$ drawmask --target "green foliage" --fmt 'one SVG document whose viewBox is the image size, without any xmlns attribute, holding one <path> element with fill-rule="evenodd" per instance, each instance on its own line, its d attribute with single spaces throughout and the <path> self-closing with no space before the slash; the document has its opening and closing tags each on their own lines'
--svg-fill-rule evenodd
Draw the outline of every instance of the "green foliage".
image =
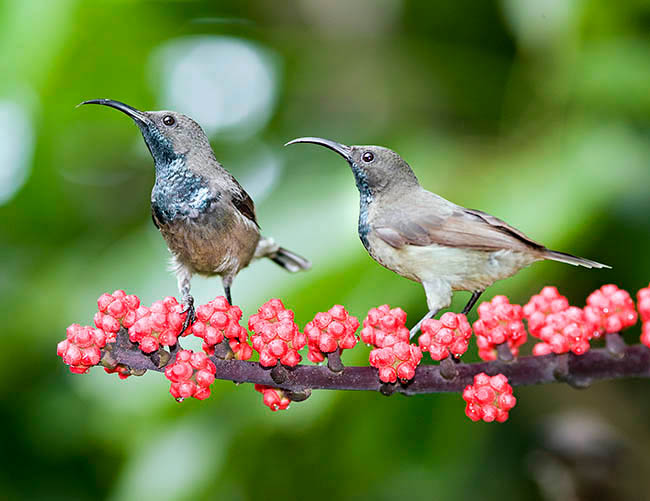
<svg viewBox="0 0 650 501">
<path fill-rule="evenodd" d="M 650 431 L 637 406 L 647 393 L 647 384 L 607 383 L 580 393 L 561 386 L 518 390 L 519 403 L 506 425 L 475 425 L 465 418 L 459 394 L 407 398 L 325 391 L 279 415 L 269 413 L 254 389 L 217 381 L 209 401 L 177 404 L 168 393 L 168 382 L 155 373 L 123 382 L 96 369 L 88 376 L 71 376 L 54 353 L 70 322 L 91 322 L 96 296 L 119 287 L 140 295 L 144 303 L 177 292 L 174 278 L 166 270 L 168 254 L 150 219 L 149 192 L 153 179 L 152 162 L 136 128 L 119 114 L 93 107 L 74 108 L 83 99 L 110 97 L 146 110 L 173 107 L 165 82 L 173 78 L 159 57 L 161 47 L 184 37 L 206 36 L 246 45 L 271 65 L 272 96 L 253 121 L 217 130 L 210 136 L 218 158 L 253 193 L 263 232 L 314 261 L 313 271 L 293 277 L 269 263 L 256 263 L 238 277 L 232 294 L 247 316 L 269 297 L 281 297 L 302 326 L 316 313 L 340 302 L 362 319 L 369 308 L 386 302 L 404 307 L 413 321 L 425 312 L 422 288 L 382 269 L 367 256 L 356 235 L 358 196 L 346 164 L 330 152 L 305 145 L 282 149 L 283 142 L 302 135 L 320 135 L 353 144 L 383 144 L 402 153 L 426 187 L 458 203 L 493 213 L 551 247 L 612 264 L 612 271 L 590 271 L 552 263 L 537 264 L 487 291 L 521 302 L 547 284 L 554 284 L 578 306 L 594 288 L 611 281 L 633 293 L 650 279 L 649 157 L 650 10 L 646 2 L 457 2 L 297 0 L 293 2 L 8 0 L 0 5 L 0 123 L 7 102 L 22 108 L 31 131 L 18 157 L 8 157 L 0 144 L 0 173 L 0 229 L 0 302 L 3 306 L 4 333 L 0 359 L 0 413 L 6 462 L 0 472 L 0 490 L 7 499 L 251 499 L 256 498 L 409 499 L 543 499 L 529 466 L 545 443 L 537 433 L 543 415 L 577 408 L 601 417 L 625 437 L 634 433 L 629 458 L 645 457 Z M 640 479 L 650 471 L 648 460 L 639 460 L 616 480 L 618 488 L 642 498 L 650 494 Z M 217 85 L 226 75 L 207 64 L 182 75 L 176 90 L 204 75 Z M 193 289 L 200 304 L 222 293 L 219 280 L 194 279 Z M 348 363 L 367 363 L 367 349 L 360 346 L 345 356 Z M 206 87 L 203 99 L 215 100 L 219 87 Z M 453 306 L 458 309 L 466 298 L 460 293 Z"/>
</svg>

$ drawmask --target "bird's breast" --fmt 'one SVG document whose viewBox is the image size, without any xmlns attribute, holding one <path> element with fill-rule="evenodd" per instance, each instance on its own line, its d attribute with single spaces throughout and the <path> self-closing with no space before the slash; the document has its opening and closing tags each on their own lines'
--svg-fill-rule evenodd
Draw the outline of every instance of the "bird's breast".
<svg viewBox="0 0 650 501">
<path fill-rule="evenodd" d="M 152 198 L 152 212 L 168 247 L 177 260 L 194 272 L 206 275 L 222 275 L 233 274 L 248 265 L 254 254 L 259 238 L 259 231 L 255 224 L 246 218 L 234 208 L 227 197 L 214 196 L 214 192 L 206 194 L 203 188 L 199 188 L 191 195 L 171 206 L 158 203 Z"/>
<path fill-rule="evenodd" d="M 160 224 L 168 224 L 177 219 L 195 219 L 209 210 L 212 204 L 219 202 L 222 196 L 221 192 L 210 188 L 206 180 L 188 170 L 176 169 L 157 176 L 151 199 L 153 213 L 158 220 Z"/>
</svg>

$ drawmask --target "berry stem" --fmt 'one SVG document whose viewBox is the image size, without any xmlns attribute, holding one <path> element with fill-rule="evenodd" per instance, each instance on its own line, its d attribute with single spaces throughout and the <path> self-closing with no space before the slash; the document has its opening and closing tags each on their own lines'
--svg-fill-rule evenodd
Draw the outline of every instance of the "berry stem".
<svg viewBox="0 0 650 501">
<path fill-rule="evenodd" d="M 610 334 L 606 334 L 605 338 L 606 344 L 606 349 L 609 354 L 613 357 L 619 359 L 624 357 L 626 345 L 620 334 L 616 333 L 612 333 Z"/>
<path fill-rule="evenodd" d="M 461 392 L 468 384 L 472 384 L 474 375 L 484 372 L 489 375 L 504 374 L 512 386 L 552 383 L 562 381 L 576 387 L 584 387 L 595 381 L 628 378 L 650 378 L 650 350 L 642 344 L 624 347 L 623 358 L 613 358 L 606 348 L 594 349 L 580 356 L 572 354 L 521 357 L 510 363 L 499 361 L 454 365 L 459 374 L 450 381 L 441 375 L 441 365 L 417 366 L 414 379 L 406 385 L 400 383 L 386 385 L 381 382 L 374 367 L 346 367 L 342 373 L 335 375 L 329 368 L 322 366 L 298 365 L 286 374 L 286 380 L 279 384 L 274 381 L 269 371 L 256 362 L 250 362 L 233 359 L 225 360 L 213 356 L 209 359 L 216 365 L 216 379 L 261 384 L 297 392 L 304 392 L 309 389 L 381 391 L 385 386 L 392 386 L 388 393 L 393 391 L 408 395 L 445 392 Z M 165 368 L 159 368 L 135 344 L 130 342 L 126 330 L 120 330 L 110 350 L 102 350 L 103 357 L 110 353 L 111 363 L 123 364 L 136 371 L 147 370 L 162 372 Z M 173 355 L 168 363 L 175 361 Z"/>
<path fill-rule="evenodd" d="M 504 362 L 512 362 L 514 359 L 512 352 L 507 342 L 497 345 L 497 356 L 499 361 Z"/>
<path fill-rule="evenodd" d="M 453 360 L 451 356 L 449 356 L 442 360 L 439 365 L 440 371 L 440 375 L 447 380 L 451 381 L 458 375 L 457 364 L 458 363 Z"/>
<path fill-rule="evenodd" d="M 340 373 L 344 371 L 344 366 L 341 360 L 341 348 L 337 347 L 335 351 L 327 354 L 327 366 L 329 370 L 335 373 Z"/>
</svg>

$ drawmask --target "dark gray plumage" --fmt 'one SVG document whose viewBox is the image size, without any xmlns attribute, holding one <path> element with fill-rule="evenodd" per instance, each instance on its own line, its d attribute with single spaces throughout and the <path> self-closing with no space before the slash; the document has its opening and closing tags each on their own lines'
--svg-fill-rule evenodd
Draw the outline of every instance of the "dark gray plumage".
<svg viewBox="0 0 650 501">
<path fill-rule="evenodd" d="M 609 268 L 601 263 L 550 250 L 503 221 L 484 212 L 464 208 L 422 188 L 409 165 L 395 152 L 379 146 L 347 146 L 322 138 L 304 137 L 286 143 L 312 143 L 327 147 L 343 156 L 351 166 L 360 195 L 359 237 L 372 258 L 385 267 L 407 278 L 422 283 L 426 294 L 429 312 L 412 330 L 412 336 L 418 331 L 422 321 L 433 316 L 441 309 L 450 306 L 453 291 L 462 290 L 473 292 L 472 297 L 463 311 L 468 313 L 484 290 L 496 281 L 513 275 L 522 268 L 536 261 L 548 259 L 589 268 Z"/>
<path fill-rule="evenodd" d="M 154 223 L 163 236 L 173 257 L 173 269 L 177 276 L 180 293 L 190 313 L 185 322 L 190 323 L 193 316 L 193 299 L 190 293 L 190 282 L 192 275 L 221 276 L 227 299 L 232 303 L 230 289 L 234 276 L 254 259 L 267 257 L 291 272 L 310 269 L 309 261 L 279 246 L 272 239 L 260 237 L 253 201 L 233 176 L 217 161 L 207 137 L 199 125 L 189 117 L 173 111 L 140 111 L 121 102 L 105 99 L 97 99 L 80 103 L 105 105 L 121 111 L 132 118 L 140 129 L 155 164 L 155 182 L 151 197 L 152 216 Z"/>
</svg>

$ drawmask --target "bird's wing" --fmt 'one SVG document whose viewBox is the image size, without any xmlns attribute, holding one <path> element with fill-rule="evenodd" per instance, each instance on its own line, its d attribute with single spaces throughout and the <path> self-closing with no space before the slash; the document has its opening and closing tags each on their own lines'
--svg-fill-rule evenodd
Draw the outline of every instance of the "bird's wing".
<svg viewBox="0 0 650 501">
<path fill-rule="evenodd" d="M 420 203 L 411 208 L 404 208 L 400 210 L 394 210 L 380 218 L 373 225 L 373 229 L 379 238 L 395 248 L 400 248 L 405 245 L 424 246 L 436 244 L 445 246 L 490 251 L 502 249 L 523 250 L 545 250 L 544 246 L 530 239 L 521 232 L 503 221 L 484 212 L 451 205 L 441 208 L 433 204 L 424 205 Z"/>
<path fill-rule="evenodd" d="M 254 203 L 252 199 L 239 183 L 238 183 L 234 177 L 231 177 L 238 189 L 233 193 L 232 202 L 236 209 L 244 216 L 250 220 L 259 228 L 256 218 Z"/>
</svg>

